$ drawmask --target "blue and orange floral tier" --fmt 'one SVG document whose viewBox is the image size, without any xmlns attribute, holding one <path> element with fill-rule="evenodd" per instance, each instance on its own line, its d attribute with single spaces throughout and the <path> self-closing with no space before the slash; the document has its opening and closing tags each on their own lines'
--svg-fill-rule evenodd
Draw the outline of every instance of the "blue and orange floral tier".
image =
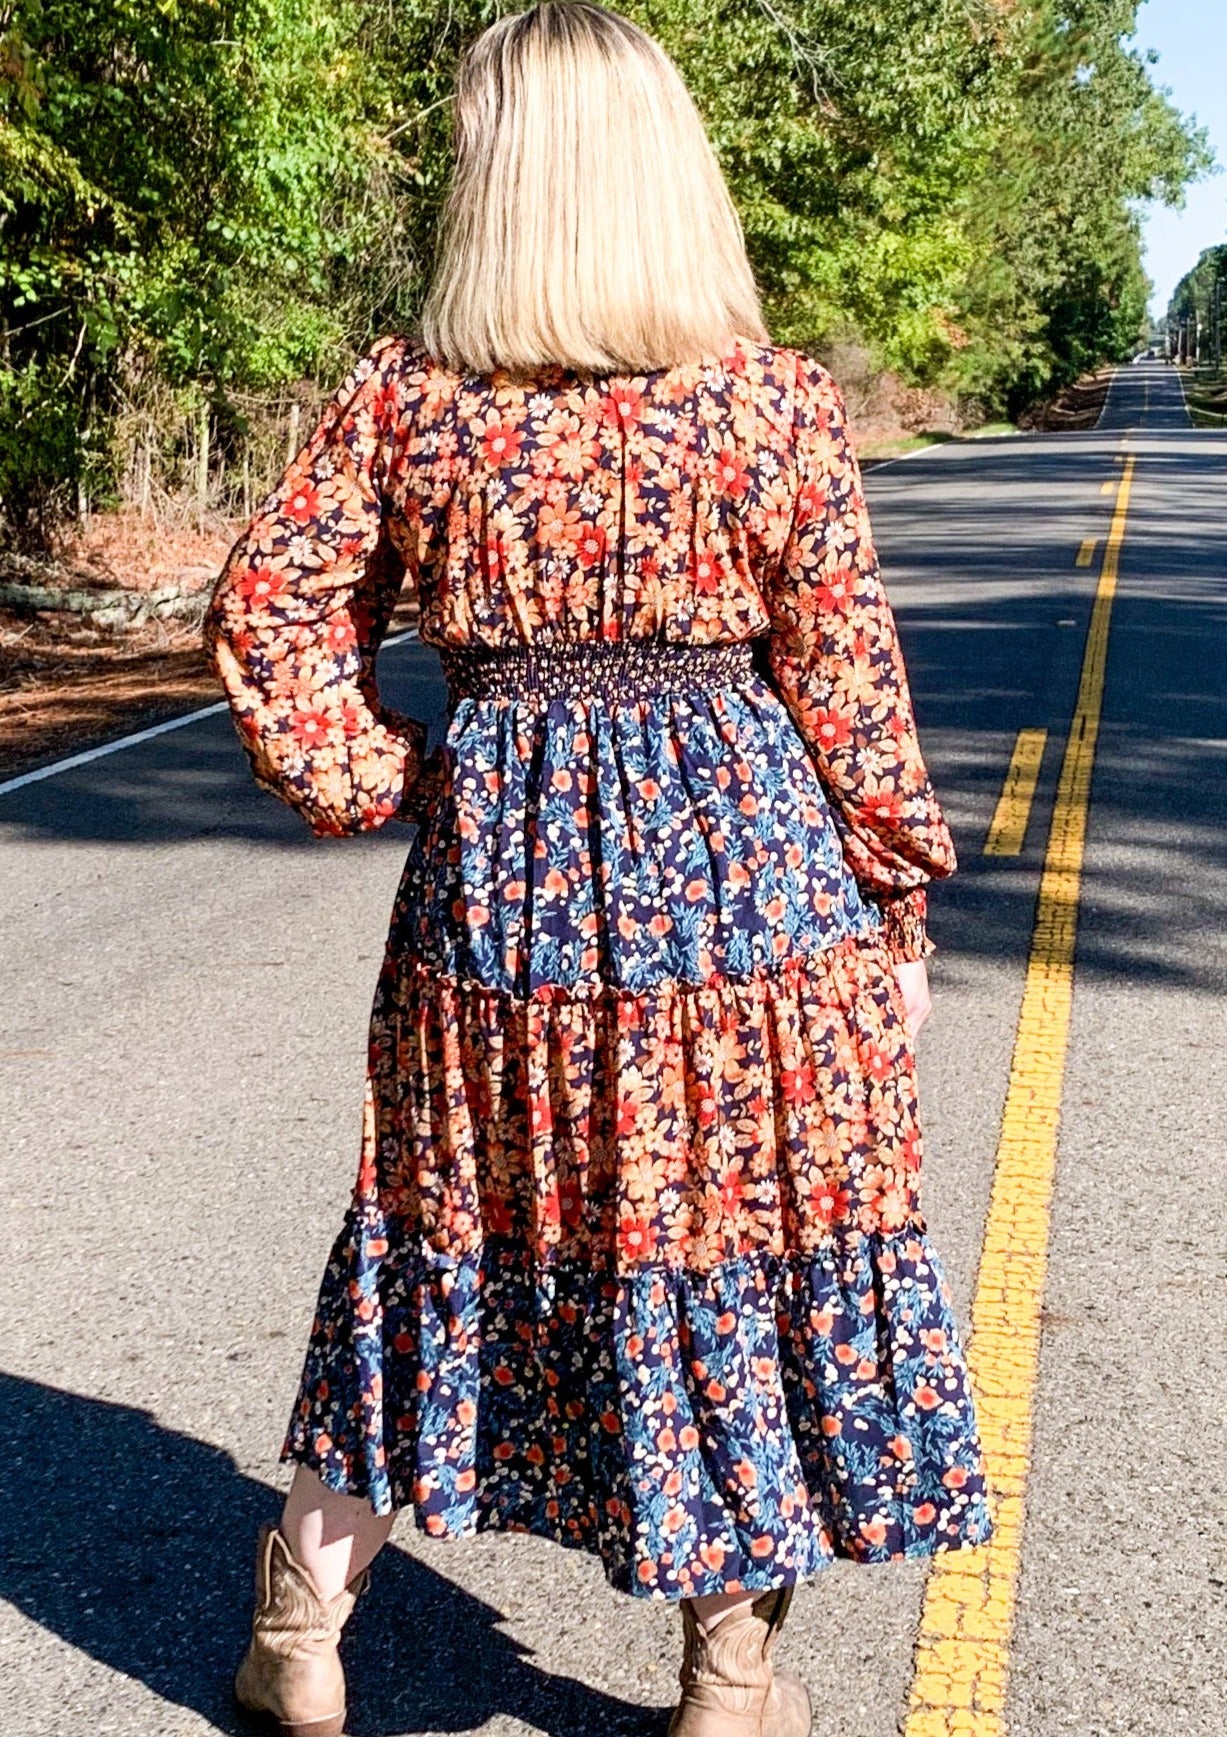
<svg viewBox="0 0 1227 1737">
<path fill-rule="evenodd" d="M 419 821 L 395 908 L 372 1020 L 364 1146 L 355 1198 L 330 1260 L 285 1454 L 381 1509 L 407 1505 L 438 1536 L 489 1526 L 531 1530 L 599 1553 L 614 1584 L 649 1597 L 777 1585 L 842 1554 L 873 1561 L 982 1540 L 990 1528 L 971 1397 L 946 1285 L 924 1229 L 914 1062 L 893 967 L 925 954 L 925 885 L 954 868 L 954 851 L 925 770 L 838 391 L 820 366 L 791 351 L 742 347 L 720 360 L 630 380 L 461 378 L 395 338 L 365 357 L 231 555 L 212 602 L 209 635 L 259 781 L 296 805 L 319 835 Z M 406 583 L 453 680 L 447 741 L 424 766 L 424 730 L 380 707 L 372 674 L 380 640 Z M 638 681 L 504 692 L 463 676 L 477 658 L 527 647 L 570 668 L 635 666 Z M 644 691 L 642 676 L 659 647 L 753 646 L 739 673 Z"/>
</svg>

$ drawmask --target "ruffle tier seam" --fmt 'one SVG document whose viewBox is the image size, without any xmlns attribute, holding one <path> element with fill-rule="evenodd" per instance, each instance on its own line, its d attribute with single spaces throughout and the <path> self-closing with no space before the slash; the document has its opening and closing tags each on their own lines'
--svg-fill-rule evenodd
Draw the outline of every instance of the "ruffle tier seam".
<svg viewBox="0 0 1227 1737">
<path fill-rule="evenodd" d="M 422 955 L 397 951 L 397 965 L 432 985 L 457 994 L 495 1000 L 521 1007 L 617 1003 L 635 1004 L 697 996 L 705 993 L 765 995 L 787 986 L 789 979 L 830 976 L 840 963 L 879 955 L 887 973 L 892 965 L 882 927 L 849 934 L 824 947 L 790 955 L 778 963 L 761 966 L 744 975 L 715 974 L 699 983 L 671 977 L 640 991 L 603 981 L 588 987 L 559 984 L 541 984 L 526 996 L 466 975 L 457 975 L 440 969 Z"/>
</svg>

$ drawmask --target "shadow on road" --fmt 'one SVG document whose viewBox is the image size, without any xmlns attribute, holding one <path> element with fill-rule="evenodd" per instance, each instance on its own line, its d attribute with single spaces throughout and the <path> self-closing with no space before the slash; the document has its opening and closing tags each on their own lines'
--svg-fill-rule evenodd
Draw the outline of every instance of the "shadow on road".
<svg viewBox="0 0 1227 1737">
<path fill-rule="evenodd" d="M 0 1472 L 0 1594 L 30 1618 L 105 1665 L 144 1684 L 167 1702 L 189 1708 L 223 1733 L 245 1733 L 251 1728 L 230 1702 L 230 1683 L 250 1622 L 252 1566 L 257 1525 L 275 1515 L 279 1500 L 270 1488 L 240 1473 L 228 1454 L 161 1426 L 148 1413 L 0 1374 L 0 1406 L 8 1438 Z M 386 1550 L 346 1633 L 345 1656 L 351 1687 L 353 1737 L 390 1733 L 470 1731 L 497 1715 L 511 1716 L 554 1737 L 623 1733 L 655 1737 L 666 1717 L 537 1669 L 498 1627 L 498 1613 L 393 1546 Z"/>
<path fill-rule="evenodd" d="M 256 800 L 250 774 L 229 715 L 222 713 L 24 787 L 0 799 L 0 828 L 10 828 L 28 840 L 62 840 L 152 847 L 211 837 L 233 838 L 278 848 L 313 848 L 317 843 L 297 816 L 273 797 Z M 447 689 L 435 649 L 413 640 L 386 650 L 380 661 L 381 694 L 388 705 L 426 722 L 431 728 L 430 747 L 445 728 Z M 380 846 L 384 839 L 326 840 L 332 850 Z M 408 835 L 403 825 L 386 828 L 386 836 L 403 847 Z"/>
</svg>

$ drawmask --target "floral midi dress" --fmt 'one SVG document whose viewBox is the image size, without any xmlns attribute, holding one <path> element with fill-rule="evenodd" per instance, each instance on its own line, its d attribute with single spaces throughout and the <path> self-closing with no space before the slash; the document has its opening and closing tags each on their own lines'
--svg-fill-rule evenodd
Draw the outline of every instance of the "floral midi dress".
<svg viewBox="0 0 1227 1737">
<path fill-rule="evenodd" d="M 384 1512 L 405 1506 L 436 1537 L 519 1529 L 597 1554 L 614 1586 L 659 1599 L 780 1586 L 843 1556 L 877 1563 L 983 1541 L 991 1530 L 972 1399 L 947 1287 L 920 1210 L 921 1141 L 912 1050 L 893 965 L 925 954 L 925 884 L 954 868 L 954 850 L 923 763 L 838 388 L 820 365 L 793 351 L 739 344 L 720 360 L 618 378 L 459 376 L 395 337 L 365 355 L 229 558 L 209 611 L 208 635 L 256 774 L 324 836 L 416 821 L 373 1006 L 360 1175 L 327 1267 L 283 1456 Z M 372 671 L 395 602 L 405 585 L 417 592 L 421 639 L 439 650 L 450 691 L 447 738 L 426 761 L 424 728 L 381 708 Z"/>
</svg>

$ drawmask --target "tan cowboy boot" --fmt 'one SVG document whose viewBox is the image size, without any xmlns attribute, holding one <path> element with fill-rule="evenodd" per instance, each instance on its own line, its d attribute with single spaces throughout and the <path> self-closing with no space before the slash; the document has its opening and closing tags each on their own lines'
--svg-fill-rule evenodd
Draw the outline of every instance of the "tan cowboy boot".
<svg viewBox="0 0 1227 1737">
<path fill-rule="evenodd" d="M 345 1679 L 338 1652 L 340 1633 L 369 1577 L 365 1569 L 334 1599 L 325 1604 L 306 1570 L 296 1561 L 279 1529 L 267 1524 L 260 1529 L 256 1566 L 256 1605 L 251 1643 L 236 1676 L 235 1691 L 240 1706 L 274 1720 L 281 1737 L 342 1737 L 346 1715 Z"/>
<path fill-rule="evenodd" d="M 680 1678 L 683 1695 L 669 1726 L 669 1737 L 809 1737 L 812 1722 L 808 1692 L 795 1674 L 774 1670 L 770 1655 L 792 1597 L 791 1586 L 734 1607 L 709 1632 L 699 1623 L 689 1602 L 683 1602 L 684 1654 Z"/>
</svg>

